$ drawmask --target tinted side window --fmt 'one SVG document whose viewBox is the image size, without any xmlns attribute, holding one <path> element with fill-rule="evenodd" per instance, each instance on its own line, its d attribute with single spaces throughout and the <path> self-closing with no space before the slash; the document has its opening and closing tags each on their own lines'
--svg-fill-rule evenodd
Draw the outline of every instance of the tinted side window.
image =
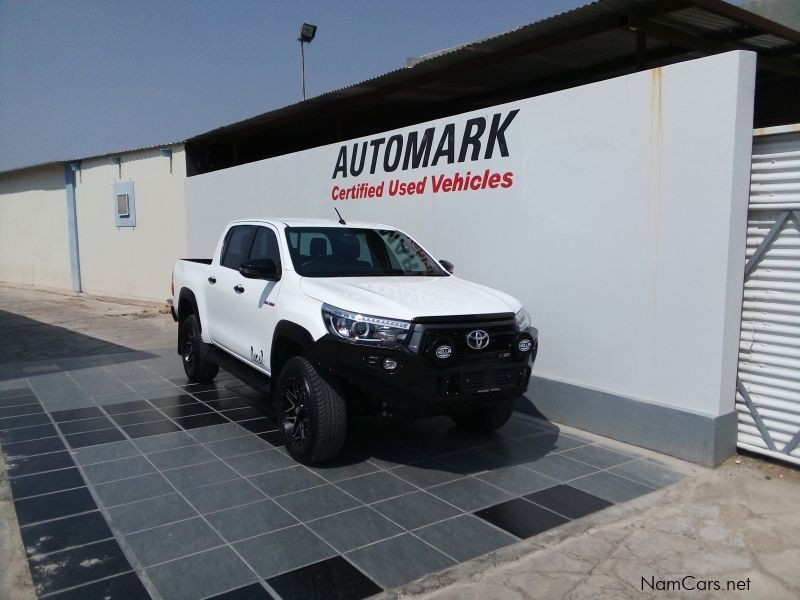
<svg viewBox="0 0 800 600">
<path fill-rule="evenodd" d="M 280 254 L 276 235 L 269 227 L 258 227 L 253 242 L 249 257 L 250 260 L 265 259 L 272 259 L 277 267 L 281 265 Z"/>
<path fill-rule="evenodd" d="M 221 264 L 222 266 L 238 270 L 239 266 L 247 260 L 253 233 L 256 227 L 249 225 L 243 225 L 232 227 L 228 234 L 222 251 Z"/>
</svg>

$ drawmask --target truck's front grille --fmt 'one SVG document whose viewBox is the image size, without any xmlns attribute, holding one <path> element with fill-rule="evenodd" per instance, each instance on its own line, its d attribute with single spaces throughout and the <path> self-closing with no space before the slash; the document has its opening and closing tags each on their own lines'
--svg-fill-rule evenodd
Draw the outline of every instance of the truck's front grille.
<svg viewBox="0 0 800 600">
<path fill-rule="evenodd" d="M 441 326 L 432 325 L 425 327 L 420 347 L 423 355 L 436 364 L 444 366 L 502 359 L 510 357 L 514 350 L 517 336 L 513 321 L 505 323 L 449 325 Z M 473 335 L 481 340 L 488 334 L 488 340 L 482 348 L 480 344 L 469 345 L 467 337 L 474 332 L 479 332 Z M 442 347 L 449 348 L 449 356 L 444 356 L 448 351 Z"/>
</svg>

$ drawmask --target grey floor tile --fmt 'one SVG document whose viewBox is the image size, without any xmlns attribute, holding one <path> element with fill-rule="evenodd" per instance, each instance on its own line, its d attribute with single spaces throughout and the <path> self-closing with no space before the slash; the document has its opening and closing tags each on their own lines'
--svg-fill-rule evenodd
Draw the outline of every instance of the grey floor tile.
<svg viewBox="0 0 800 600">
<path fill-rule="evenodd" d="M 502 468 L 508 464 L 506 460 L 496 455 L 477 449 L 469 449 L 464 451 L 438 457 L 437 460 L 445 464 L 455 472 L 464 475 L 474 474 L 493 469 Z"/>
<path fill-rule="evenodd" d="M 337 552 L 317 536 L 302 525 L 292 527 L 253 538 L 234 544 L 234 548 L 240 553 L 245 560 L 262 578 L 266 578 L 335 556 Z"/>
<path fill-rule="evenodd" d="M 428 460 L 410 465 L 405 465 L 391 470 L 390 472 L 419 487 L 424 488 L 448 482 L 463 477 L 460 473 L 454 472 L 454 469 L 434 460 Z"/>
<path fill-rule="evenodd" d="M 223 544 L 223 540 L 199 517 L 174 523 L 135 533 L 126 535 L 125 539 L 143 566 L 147 567 L 164 562 L 206 550 Z"/>
<path fill-rule="evenodd" d="M 660 488 L 677 482 L 684 478 L 682 474 L 650 461 L 644 460 L 632 461 L 609 470 L 609 472 L 622 476 L 647 486 L 655 488 Z"/>
<path fill-rule="evenodd" d="M 617 466 L 633 459 L 628 455 L 595 445 L 585 445 L 580 447 L 562 452 L 560 455 L 583 462 L 601 469 L 606 469 Z"/>
<path fill-rule="evenodd" d="M 477 478 L 507 491 L 518 496 L 538 491 L 559 484 L 558 480 L 517 465 L 491 471 L 477 475 Z"/>
<path fill-rule="evenodd" d="M 168 450 L 198 444 L 196 440 L 183 431 L 179 431 L 146 437 L 138 438 L 134 440 L 135 445 L 144 453 L 149 453 Z"/>
<path fill-rule="evenodd" d="M 542 448 L 549 452 L 559 452 L 586 445 L 592 442 L 590 440 L 577 439 L 571 436 L 560 433 L 554 434 L 551 432 L 547 432 L 524 437 L 519 440 Z"/>
<path fill-rule="evenodd" d="M 346 556 L 374 580 L 386 588 L 396 587 L 417 579 L 425 575 L 454 565 L 454 561 L 411 534 L 405 534 L 350 552 Z"/>
<path fill-rule="evenodd" d="M 460 514 L 458 509 L 427 493 L 420 491 L 377 503 L 371 506 L 406 529 L 413 529 Z"/>
<path fill-rule="evenodd" d="M 379 470 L 379 467 L 362 458 L 342 456 L 338 458 L 309 468 L 314 472 L 329 481 L 334 482 L 375 472 Z"/>
<path fill-rule="evenodd" d="M 224 591 L 238 588 L 257 580 L 256 576 L 229 547 L 215 549 L 147 569 L 147 573 L 164 600 L 183 600 L 209 597 Z"/>
<path fill-rule="evenodd" d="M 151 453 L 147 455 L 148 457 L 159 470 L 166 470 L 189 466 L 212 461 L 217 461 L 216 457 L 202 446 L 198 444 L 174 449 Z"/>
<path fill-rule="evenodd" d="M 257 438 L 268 449 L 263 451 L 233 457 L 225 459 L 225 462 L 240 474 L 244 476 L 250 476 L 295 466 L 298 464 L 277 449 L 274 449 L 267 443 Z M 238 439 L 248 439 L 246 438 L 235 438 Z"/>
<path fill-rule="evenodd" d="M 413 492 L 417 489 L 413 485 L 386 471 L 374 473 L 338 482 L 338 486 L 361 501 L 367 504 Z"/>
<path fill-rule="evenodd" d="M 654 490 L 653 489 L 608 472 L 599 472 L 591 475 L 570 481 L 569 485 L 576 488 L 612 502 L 623 502 L 648 493 Z"/>
<path fill-rule="evenodd" d="M 220 483 L 186 490 L 182 492 L 188 501 L 200 512 L 204 514 L 233 507 L 262 499 L 264 495 L 244 479 L 240 478 Z"/>
<path fill-rule="evenodd" d="M 375 511 L 367 507 L 361 507 L 310 522 L 308 526 L 316 533 L 340 552 L 344 552 L 403 533 L 402 529 Z"/>
<path fill-rule="evenodd" d="M 328 483 L 327 485 L 322 486 L 276 498 L 276 501 L 300 521 L 307 521 L 352 508 L 358 505 L 358 501 Z"/>
<path fill-rule="evenodd" d="M 135 392 L 129 390 L 110 394 L 95 395 L 91 394 L 92 399 L 97 404 L 104 405 L 111 405 L 124 403 L 141 399 L 141 397 Z"/>
<path fill-rule="evenodd" d="M 447 555 L 459 561 L 465 561 L 517 542 L 517 538 L 505 532 L 470 514 L 461 516 L 434 524 L 415 531 L 414 533 Z"/>
<path fill-rule="evenodd" d="M 510 466 L 540 459 L 545 456 L 550 452 L 551 448 L 544 446 L 538 446 L 529 442 L 528 440 L 505 440 L 499 443 L 488 445 L 481 448 L 481 450 L 491 453 L 503 459 L 503 466 Z"/>
<path fill-rule="evenodd" d="M 536 461 L 525 463 L 524 466 L 537 472 L 558 480 L 562 482 L 568 481 L 597 471 L 597 468 L 591 466 L 581 462 L 573 460 L 557 454 L 550 454 Z"/>
<path fill-rule="evenodd" d="M 254 435 L 249 435 L 206 444 L 207 448 L 217 456 L 224 459 L 257 452 L 270 449 L 271 445 Z"/>
<path fill-rule="evenodd" d="M 73 450 L 72 454 L 79 465 L 89 465 L 110 460 L 117 460 L 121 458 L 126 458 L 139 455 L 139 450 L 132 444 L 129 441 L 125 440 L 120 442 L 111 442 L 107 444 L 100 444 L 96 446 L 88 446 Z"/>
<path fill-rule="evenodd" d="M 427 491 L 439 498 L 465 511 L 472 511 L 499 503 L 513 498 L 512 494 L 497 488 L 483 481 L 470 477 L 427 489 Z"/>
<path fill-rule="evenodd" d="M 213 462 L 209 462 L 167 471 L 162 474 L 179 490 L 182 491 L 197 487 L 208 485 L 238 478 L 237 474 L 221 461 L 217 460 Z"/>
<path fill-rule="evenodd" d="M 190 518 L 197 514 L 177 493 L 167 495 L 131 503 L 109 509 L 109 514 L 113 522 L 122 533 L 131 533 Z"/>
<path fill-rule="evenodd" d="M 214 425 L 206 427 L 195 428 L 190 430 L 190 435 L 199 441 L 205 443 L 227 439 L 247 435 L 251 435 L 250 432 L 234 423 L 223 423 L 225 424 Z"/>
<path fill-rule="evenodd" d="M 207 518 L 212 525 L 228 542 L 233 542 L 297 524 L 296 520 L 272 500 L 264 499 L 264 500 L 209 514 Z"/>
<path fill-rule="evenodd" d="M 143 455 L 126 458 L 84 466 L 84 472 L 89 481 L 95 485 L 142 475 L 156 471 Z"/>
<path fill-rule="evenodd" d="M 326 481 L 301 465 L 249 477 L 248 479 L 260 489 L 269 496 L 279 496 L 317 486 L 325 485 Z"/>
<path fill-rule="evenodd" d="M 126 503 L 168 494 L 174 491 L 167 481 L 158 473 L 151 474 L 98 485 L 94 488 L 102 503 L 108 508 Z"/>
</svg>

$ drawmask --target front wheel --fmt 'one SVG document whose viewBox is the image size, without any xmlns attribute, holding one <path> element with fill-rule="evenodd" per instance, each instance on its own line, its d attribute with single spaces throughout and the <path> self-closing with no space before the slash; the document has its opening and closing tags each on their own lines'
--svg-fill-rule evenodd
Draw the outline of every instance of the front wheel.
<svg viewBox="0 0 800 600">
<path fill-rule="evenodd" d="M 492 431 L 504 426 L 511 416 L 513 410 L 514 402 L 514 398 L 509 398 L 466 411 L 454 413 L 450 416 L 456 424 L 462 428 L 474 431 Z"/>
<path fill-rule="evenodd" d="M 182 352 L 182 361 L 185 373 L 188 379 L 193 382 L 211 382 L 219 371 L 219 366 L 209 360 L 207 344 L 202 340 L 199 322 L 196 315 L 189 315 L 181 324 L 183 345 Z"/>
<path fill-rule="evenodd" d="M 344 398 L 338 382 L 330 375 L 322 372 L 305 358 L 297 356 L 288 360 L 280 372 L 275 395 L 276 411 L 286 448 L 290 455 L 300 463 L 311 464 L 333 458 L 338 454 L 345 440 L 347 425 L 347 413 Z"/>
</svg>

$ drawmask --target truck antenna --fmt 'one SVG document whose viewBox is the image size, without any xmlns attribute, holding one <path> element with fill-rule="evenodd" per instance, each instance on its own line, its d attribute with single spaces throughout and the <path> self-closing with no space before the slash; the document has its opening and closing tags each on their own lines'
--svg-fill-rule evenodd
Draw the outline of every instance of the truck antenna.
<svg viewBox="0 0 800 600">
<path fill-rule="evenodd" d="M 339 218 L 339 224 L 343 225 L 347 225 L 346 224 L 345 220 L 344 220 L 336 207 L 334 207 L 335 212 L 336 210 L 337 215 Z"/>
</svg>

